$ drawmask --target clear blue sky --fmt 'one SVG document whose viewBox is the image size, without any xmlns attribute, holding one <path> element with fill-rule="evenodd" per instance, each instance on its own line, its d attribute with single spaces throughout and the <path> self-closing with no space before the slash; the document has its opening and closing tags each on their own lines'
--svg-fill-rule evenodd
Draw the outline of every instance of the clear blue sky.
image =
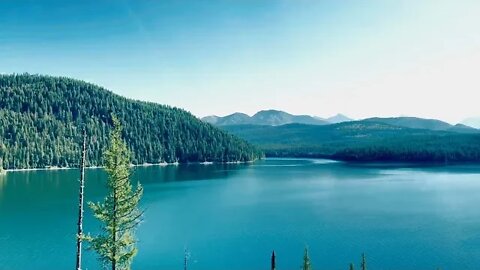
<svg viewBox="0 0 480 270">
<path fill-rule="evenodd" d="M 131 1 L 123 0 L 74 0 L 2 0 L 0 4 L 0 73 L 35 73 L 68 76 L 96 83 L 124 96 L 181 107 L 199 116 L 214 114 L 223 115 L 237 111 L 251 114 L 261 109 L 279 109 L 294 113 L 328 116 L 339 112 L 355 117 L 411 115 L 444 119 L 453 123 L 480 113 L 480 1 L 406 0 L 391 1 L 235 0 L 212 1 L 192 0 Z"/>
</svg>

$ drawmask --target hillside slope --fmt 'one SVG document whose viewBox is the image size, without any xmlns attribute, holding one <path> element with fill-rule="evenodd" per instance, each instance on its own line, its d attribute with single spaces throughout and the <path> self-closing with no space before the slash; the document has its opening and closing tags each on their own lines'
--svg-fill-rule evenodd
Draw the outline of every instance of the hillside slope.
<svg viewBox="0 0 480 270">
<path fill-rule="evenodd" d="M 49 166 L 67 167 L 78 164 L 81 130 L 84 125 L 88 136 L 88 152 L 87 157 L 89 165 L 102 165 L 102 152 L 107 143 L 112 113 L 120 119 L 124 128 L 123 135 L 133 154 L 132 160 L 134 164 L 164 162 L 181 162 L 214 161 L 219 162 L 252 160 L 262 156 L 261 152 L 243 140 L 229 134 L 201 121 L 191 114 L 181 109 L 124 98 L 98 86 L 74 79 L 24 74 L 22 75 L 0 75 L 0 149 L 4 168 L 35 168 Z"/>
<path fill-rule="evenodd" d="M 448 131 L 438 131 L 422 129 L 415 129 L 375 122 L 365 121 L 358 121 L 322 126 L 293 124 L 281 126 L 226 126 L 222 128 L 260 147 L 270 157 L 304 157 L 331 158 L 339 160 L 358 161 L 396 161 L 419 162 L 480 162 L 480 133 L 460 133 Z"/>
<path fill-rule="evenodd" d="M 382 123 L 392 125 L 409 128 L 419 129 L 436 130 L 441 131 L 439 130 L 445 131 L 450 129 L 454 127 L 454 126 L 442 121 L 434 119 L 426 119 L 414 117 L 393 117 L 391 118 L 370 118 L 362 120 L 363 121 Z"/>
</svg>

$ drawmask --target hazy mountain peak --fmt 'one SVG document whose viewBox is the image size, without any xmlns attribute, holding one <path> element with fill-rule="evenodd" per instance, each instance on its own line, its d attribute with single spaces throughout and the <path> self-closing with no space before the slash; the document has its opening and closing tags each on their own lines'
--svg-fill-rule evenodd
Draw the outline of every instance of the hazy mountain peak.
<svg viewBox="0 0 480 270">
<path fill-rule="evenodd" d="M 261 110 L 256 113 L 257 114 L 273 113 L 274 113 L 289 114 L 285 112 L 280 110 L 272 109 L 268 109 L 266 110 Z"/>
<path fill-rule="evenodd" d="M 276 126 L 295 123 L 302 124 L 317 125 L 321 125 L 330 124 L 326 121 L 312 116 L 306 115 L 293 115 L 289 113 L 278 110 L 271 109 L 267 110 L 262 110 L 256 113 L 251 117 L 246 114 L 242 113 L 236 113 L 223 117 L 215 118 L 209 117 L 205 117 L 201 119 L 205 121 L 219 126 L 236 125 L 261 125 Z"/>
<path fill-rule="evenodd" d="M 471 117 L 462 121 L 461 124 L 462 124 L 475 128 L 480 128 L 480 117 Z"/>
<path fill-rule="evenodd" d="M 210 116 L 206 116 L 200 119 L 202 120 L 202 121 L 213 124 L 217 123 L 217 122 L 220 117 L 215 115 L 208 115 Z"/>
<path fill-rule="evenodd" d="M 448 130 L 451 131 L 463 133 L 480 133 L 480 130 L 477 129 L 470 126 L 459 123 L 459 124 L 454 125 L 453 127 Z"/>
<path fill-rule="evenodd" d="M 253 115 L 251 118 L 254 124 L 263 125 L 273 125 L 273 126 L 286 124 L 290 123 L 294 123 L 293 118 L 294 116 L 285 112 L 277 110 L 262 110 Z"/>
<path fill-rule="evenodd" d="M 331 123 L 339 123 L 352 121 L 354 120 L 340 113 L 339 113 L 334 116 L 328 118 L 325 120 Z"/>
<path fill-rule="evenodd" d="M 294 116 L 286 112 L 278 110 L 273 110 L 263 110 L 259 111 L 252 116 L 252 118 L 257 118 L 274 117 L 289 117 Z"/>
</svg>

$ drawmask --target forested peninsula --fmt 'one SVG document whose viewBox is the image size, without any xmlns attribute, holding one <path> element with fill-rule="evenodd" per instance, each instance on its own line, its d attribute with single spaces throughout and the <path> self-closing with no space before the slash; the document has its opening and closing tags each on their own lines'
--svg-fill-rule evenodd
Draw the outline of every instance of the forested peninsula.
<svg viewBox="0 0 480 270">
<path fill-rule="evenodd" d="M 222 126 L 223 129 L 246 140 L 262 149 L 268 157 L 286 157 L 323 158 L 353 162 L 402 162 L 425 163 L 480 163 L 480 133 L 476 130 L 464 129 L 435 130 L 412 128 L 381 122 L 377 120 L 363 120 L 327 125 L 314 125 L 292 124 L 277 126 L 240 125 L 230 126 Z"/>
<path fill-rule="evenodd" d="M 24 74 L 12 75 L 0 75 L 0 167 L 7 169 L 17 169 L 78 166 L 80 155 L 80 143 L 82 139 L 82 129 L 86 129 L 87 139 L 87 166 L 103 166 L 102 152 L 108 144 L 108 135 L 112 127 L 112 113 L 119 119 L 123 127 L 123 136 L 132 154 L 132 164 L 186 162 L 226 162 L 249 161 L 261 158 L 264 153 L 245 141 L 200 120 L 190 113 L 181 109 L 153 103 L 133 100 L 117 95 L 110 91 L 93 84 L 69 78 Z"/>
</svg>

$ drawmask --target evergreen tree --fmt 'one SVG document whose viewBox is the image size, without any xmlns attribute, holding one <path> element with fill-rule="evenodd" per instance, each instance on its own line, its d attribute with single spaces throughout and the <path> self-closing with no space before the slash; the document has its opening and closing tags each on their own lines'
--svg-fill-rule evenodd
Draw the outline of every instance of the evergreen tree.
<svg viewBox="0 0 480 270">
<path fill-rule="evenodd" d="M 361 270 L 367 270 L 367 265 L 365 253 L 362 253 L 362 259 L 361 266 Z"/>
<path fill-rule="evenodd" d="M 276 270 L 276 258 L 275 251 L 272 251 L 271 260 L 271 270 Z"/>
<path fill-rule="evenodd" d="M 350 263 L 349 268 L 349 270 L 354 270 L 354 264 L 352 263 Z"/>
<path fill-rule="evenodd" d="M 187 249 L 186 247 L 184 250 L 184 270 L 188 270 L 188 262 L 190 258 L 190 254 Z"/>
<path fill-rule="evenodd" d="M 109 190 L 107 195 L 103 202 L 89 204 L 94 213 L 94 216 L 102 222 L 102 234 L 95 237 L 87 237 L 91 244 L 91 248 L 97 252 L 102 262 L 106 265 L 111 265 L 111 270 L 129 270 L 133 257 L 137 254 L 136 241 L 134 235 L 134 231 L 141 219 L 142 213 L 138 207 L 139 202 L 143 193 L 143 189 L 139 183 L 134 191 L 130 179 L 130 153 L 122 139 L 121 134 L 122 130 L 119 120 L 115 117 L 113 117 L 114 128 L 110 136 L 110 143 L 109 147 L 105 153 L 105 168 L 108 175 L 107 186 Z"/>
<path fill-rule="evenodd" d="M 303 264 L 301 269 L 304 270 L 311 270 L 313 269 L 311 263 L 308 252 L 308 248 L 306 247 L 304 251 L 303 262 Z"/>
</svg>

